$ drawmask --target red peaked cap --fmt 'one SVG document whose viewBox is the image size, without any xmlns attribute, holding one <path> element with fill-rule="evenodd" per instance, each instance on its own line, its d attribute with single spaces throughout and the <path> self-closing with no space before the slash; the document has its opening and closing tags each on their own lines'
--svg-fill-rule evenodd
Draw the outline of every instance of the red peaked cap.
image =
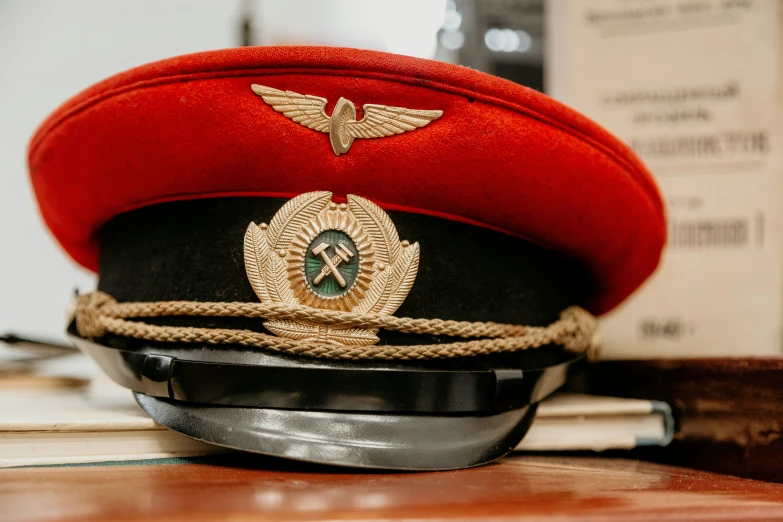
<svg viewBox="0 0 783 522">
<path fill-rule="evenodd" d="M 66 251 L 81 265 L 96 271 L 99 252 L 96 233 L 108 219 L 132 209 L 172 200 L 233 196 L 290 197 L 313 190 L 331 190 L 338 199 L 350 193 L 371 199 L 386 209 L 428 214 L 499 230 L 578 258 L 596 275 L 596 294 L 588 305 L 595 314 L 609 311 L 634 291 L 656 269 L 665 239 L 665 217 L 659 192 L 648 171 L 628 147 L 589 119 L 534 90 L 462 66 L 377 52 L 321 47 L 255 47 L 197 53 L 145 65 L 111 77 L 69 100 L 42 124 L 28 147 L 31 178 L 45 222 Z M 353 102 L 360 114 L 364 103 L 443 111 L 443 116 L 421 129 L 385 138 L 356 140 L 348 153 L 335 157 L 326 134 L 300 126 L 270 107 L 249 88 L 253 83 L 328 99 L 327 115 L 341 96 Z"/>
</svg>

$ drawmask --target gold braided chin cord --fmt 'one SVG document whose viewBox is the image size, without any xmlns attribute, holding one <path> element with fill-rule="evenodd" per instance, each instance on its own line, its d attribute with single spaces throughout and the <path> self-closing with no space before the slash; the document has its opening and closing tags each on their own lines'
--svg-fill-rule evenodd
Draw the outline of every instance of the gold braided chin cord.
<svg viewBox="0 0 783 522">
<path fill-rule="evenodd" d="M 119 303 L 106 293 L 94 292 L 77 297 L 74 311 L 77 330 L 82 337 L 93 339 L 108 333 L 150 341 L 187 343 L 234 344 L 277 351 L 301 356 L 349 360 L 422 360 L 464 357 L 518 351 L 554 344 L 576 353 L 586 352 L 589 358 L 594 358 L 597 348 L 597 321 L 590 313 L 579 307 L 569 307 L 561 313 L 560 319 L 545 327 L 538 327 L 487 322 L 472 322 L 431 319 L 402 318 L 394 316 L 345 312 L 293 305 L 233 302 L 201 302 L 175 301 Z M 440 344 L 396 346 L 392 345 L 349 346 L 283 338 L 250 330 L 164 326 L 151 325 L 131 319 L 163 316 L 236 317 L 299 321 L 350 328 L 382 329 L 401 332 L 477 339 Z"/>
</svg>

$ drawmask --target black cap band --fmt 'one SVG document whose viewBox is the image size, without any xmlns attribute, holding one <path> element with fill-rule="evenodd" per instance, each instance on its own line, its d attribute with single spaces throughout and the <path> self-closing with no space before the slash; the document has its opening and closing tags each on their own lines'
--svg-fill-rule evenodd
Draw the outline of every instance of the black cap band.
<svg viewBox="0 0 783 522">
<path fill-rule="evenodd" d="M 418 275 L 410 293 L 395 315 L 474 321 L 489 321 L 543 326 L 555 321 L 562 310 L 573 305 L 582 305 L 589 289 L 589 281 L 580 265 L 560 254 L 515 237 L 489 229 L 430 216 L 388 211 L 402 238 L 420 242 L 421 258 Z M 164 203 L 124 213 L 107 223 L 101 231 L 100 289 L 120 301 L 155 301 L 176 300 L 226 302 L 233 301 L 254 302 L 259 301 L 247 280 L 243 258 L 243 238 L 249 222 L 267 222 L 285 204 L 285 199 L 244 197 L 195 200 Z"/>
</svg>

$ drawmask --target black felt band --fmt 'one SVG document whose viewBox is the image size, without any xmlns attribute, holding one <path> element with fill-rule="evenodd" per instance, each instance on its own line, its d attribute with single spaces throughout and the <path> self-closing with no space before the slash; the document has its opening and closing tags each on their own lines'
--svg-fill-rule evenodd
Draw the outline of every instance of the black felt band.
<svg viewBox="0 0 783 522">
<path fill-rule="evenodd" d="M 418 275 L 409 296 L 394 315 L 400 316 L 478 321 L 489 321 L 544 326 L 556 320 L 560 312 L 569 306 L 582 304 L 590 289 L 590 280 L 577 262 L 521 239 L 485 228 L 425 215 L 388 211 L 402 239 L 421 243 L 421 255 Z M 105 225 L 100 234 L 101 249 L 99 289 L 110 294 L 119 301 L 164 301 L 169 300 L 258 302 L 245 273 L 243 254 L 244 235 L 249 222 L 268 222 L 287 200 L 274 198 L 218 198 L 164 203 L 128 212 L 115 218 Z M 258 321 L 250 322 L 240 319 L 194 318 L 162 318 L 155 323 L 210 327 L 258 328 Z M 415 344 L 444 341 L 381 331 L 381 342 L 389 344 Z"/>
<path fill-rule="evenodd" d="M 395 315 L 536 325 L 545 325 L 557 319 L 559 313 L 568 306 L 583 304 L 590 280 L 577 263 L 563 256 L 520 239 L 488 229 L 429 216 L 389 211 L 401 238 L 421 244 L 420 268 L 412 291 Z M 99 289 L 122 301 L 192 300 L 197 301 L 258 301 L 247 279 L 243 258 L 243 238 L 249 222 L 268 222 L 287 200 L 262 198 L 219 198 L 165 203 L 128 212 L 111 220 L 101 231 L 100 282 Z"/>
</svg>

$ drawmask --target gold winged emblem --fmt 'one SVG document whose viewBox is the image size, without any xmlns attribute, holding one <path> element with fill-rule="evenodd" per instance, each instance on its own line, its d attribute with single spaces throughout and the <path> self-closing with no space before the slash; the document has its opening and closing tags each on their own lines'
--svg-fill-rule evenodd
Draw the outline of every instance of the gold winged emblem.
<svg viewBox="0 0 783 522">
<path fill-rule="evenodd" d="M 327 99 L 315 96 L 299 94 L 291 91 L 283 91 L 253 83 L 251 89 L 276 111 L 305 127 L 321 132 L 328 133 L 331 145 L 336 156 L 347 152 L 356 138 L 379 138 L 411 131 L 426 125 L 442 116 L 443 110 L 420 110 L 389 106 L 370 104 L 363 105 L 364 118 L 360 121 L 356 121 L 356 110 L 353 102 L 341 97 L 336 104 L 331 117 L 325 114 Z"/>
<path fill-rule="evenodd" d="M 302 194 L 286 203 L 267 224 L 249 223 L 244 240 L 244 256 L 247 275 L 254 292 L 263 303 L 297 305 L 351 312 L 390 315 L 400 306 L 413 286 L 419 263 L 419 244 L 401 240 L 391 219 L 380 207 L 368 200 L 354 195 L 347 195 L 347 203 L 337 204 L 331 201 L 332 192 L 312 192 Z M 344 328 L 290 320 L 274 320 L 263 323 L 268 330 L 281 337 L 348 345 L 370 345 L 378 342 L 377 329 Z"/>
</svg>

